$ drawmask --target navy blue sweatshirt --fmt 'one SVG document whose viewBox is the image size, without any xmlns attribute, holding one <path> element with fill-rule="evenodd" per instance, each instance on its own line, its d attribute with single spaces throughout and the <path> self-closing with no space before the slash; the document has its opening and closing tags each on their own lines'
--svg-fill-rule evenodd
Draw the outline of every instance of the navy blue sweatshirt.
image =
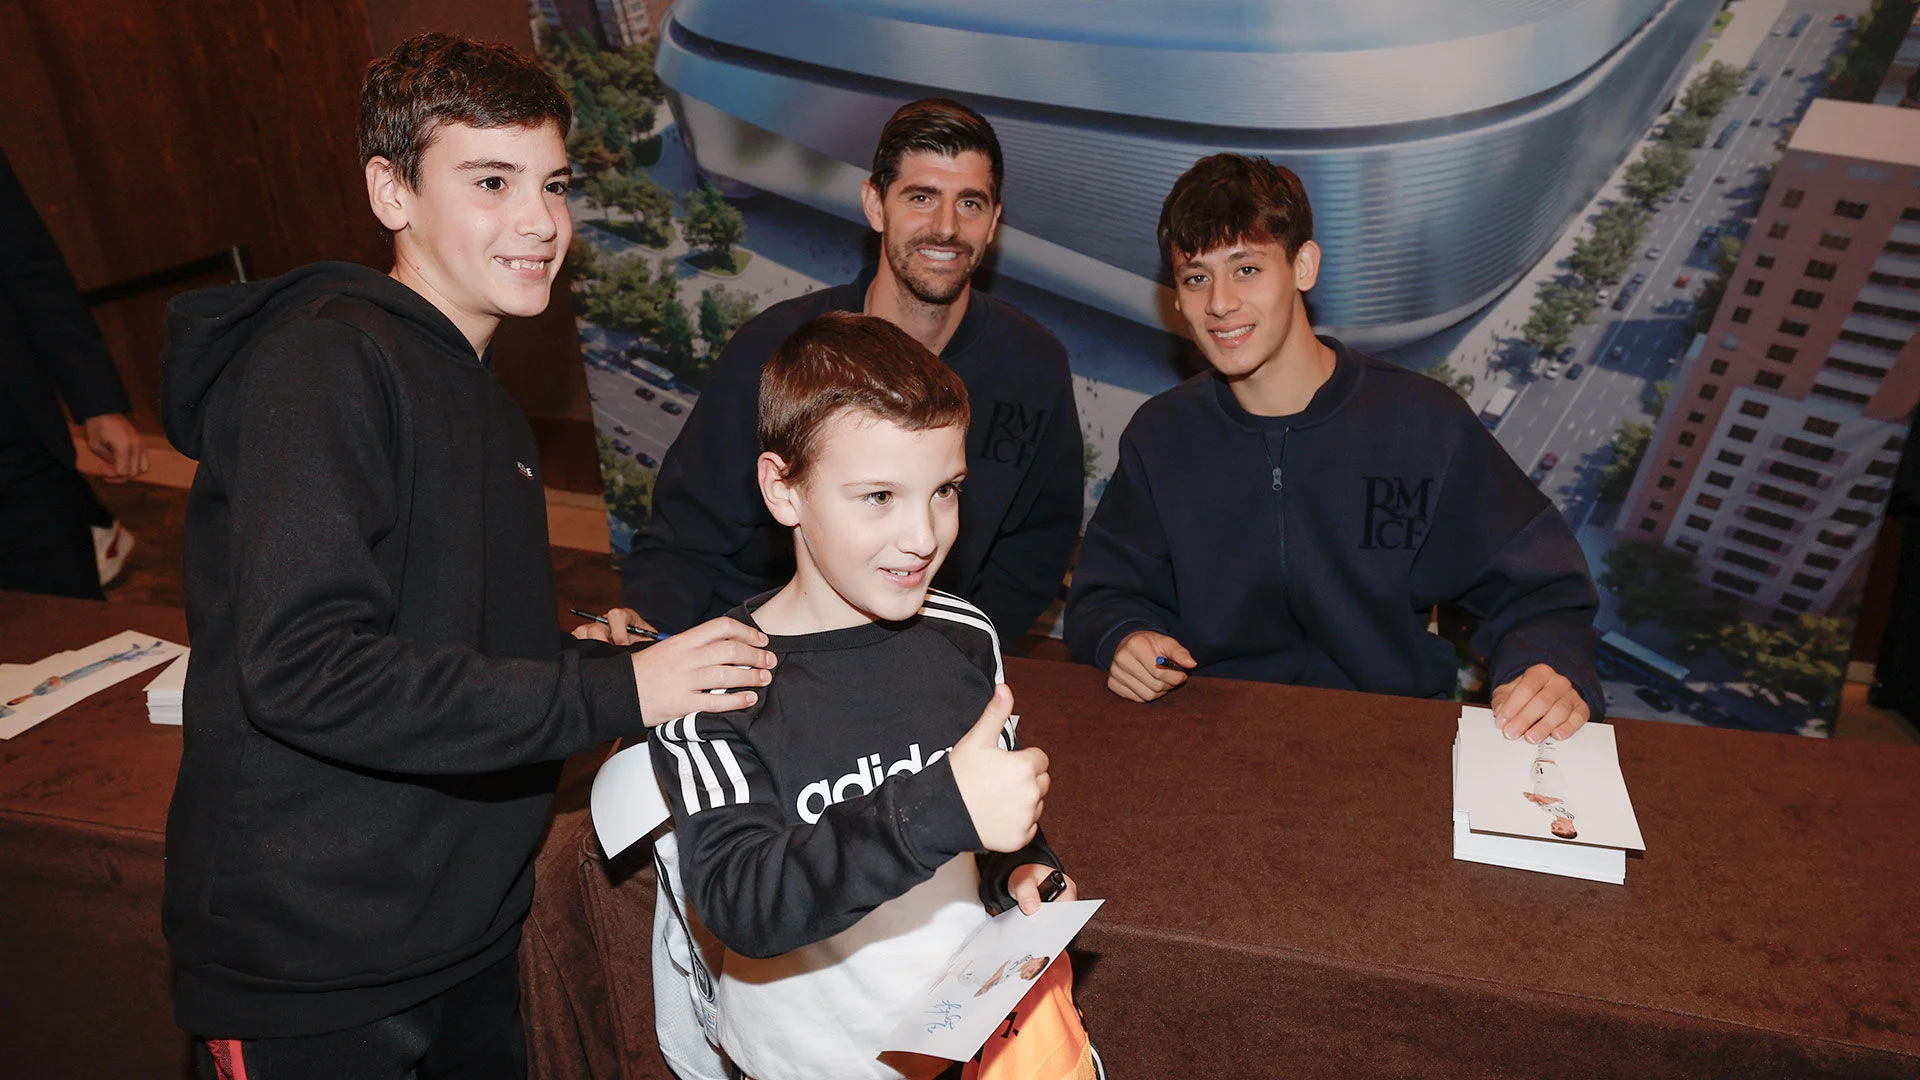
<svg viewBox="0 0 1920 1080">
<path fill-rule="evenodd" d="M 966 449 L 969 474 L 963 489 L 960 532 L 936 580 L 937 587 L 959 594 L 988 613 L 1009 648 L 1034 622 L 1059 590 L 1082 518 L 1083 448 L 1065 349 L 1051 333 L 1013 307 L 976 290 L 942 356 L 968 389 L 972 415 Z M 855 281 L 778 303 L 739 328 L 714 364 L 708 386 L 663 461 L 656 483 L 650 526 L 636 540 L 624 568 L 626 602 L 662 629 L 679 631 L 724 613 L 747 599 L 783 585 L 794 576 L 792 532 L 770 517 L 757 486 L 754 463 L 759 453 L 757 418 L 760 372 L 773 352 L 798 326 L 827 311 L 860 311 L 877 268 L 870 265 Z"/>
<path fill-rule="evenodd" d="M 559 631 L 536 443 L 524 415 L 454 324 L 413 290 L 368 267 L 323 262 L 264 282 L 190 292 L 169 304 L 163 411 L 169 438 L 199 464 L 185 510 L 184 592 L 192 654 L 185 685 L 182 762 L 167 821 L 164 929 L 177 968 L 176 1017 L 186 1031 L 206 1037 L 269 1038 L 343 1030 L 412 1007 L 513 952 L 532 897 L 533 865 L 562 759 L 599 742 L 644 732 L 629 656 L 609 646 L 574 642 Z"/>
<path fill-rule="evenodd" d="M 1451 601 L 1482 620 L 1472 645 L 1490 658 L 1496 687 L 1543 662 L 1573 681 L 1597 720 L 1606 714 L 1594 662 L 1596 595 L 1583 554 L 1561 514 L 1527 478 L 1457 395 L 1442 384 L 1321 338 L 1337 354 L 1335 371 L 1302 412 L 1285 417 L 1258 417 L 1244 410 L 1222 378 L 1208 371 L 1145 403 L 1121 438 L 1119 464 L 1088 527 L 1066 608 L 1066 637 L 1076 659 L 1107 669 L 1120 642 L 1135 630 L 1155 630 L 1178 639 L 1198 660 L 1197 674 L 1425 697 L 1449 694 L 1457 678 L 1453 648 L 1426 630 L 1432 606 Z"/>
</svg>

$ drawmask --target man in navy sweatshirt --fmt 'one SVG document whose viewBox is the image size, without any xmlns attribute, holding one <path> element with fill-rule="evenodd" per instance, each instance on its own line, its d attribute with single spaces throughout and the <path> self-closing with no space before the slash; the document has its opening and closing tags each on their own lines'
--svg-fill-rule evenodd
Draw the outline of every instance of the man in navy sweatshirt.
<svg viewBox="0 0 1920 1080">
<path fill-rule="evenodd" d="M 886 318 L 946 362 L 967 386 L 973 414 L 965 443 L 970 477 L 962 495 L 961 531 L 936 584 L 983 608 L 1011 647 L 1059 591 L 1082 517 L 1082 444 L 1065 349 L 1051 333 L 1007 303 L 972 290 L 971 279 L 993 239 L 1001 216 L 1002 154 L 988 121 L 958 102 L 928 98 L 901 107 L 882 130 L 862 196 L 867 220 L 880 237 L 881 258 L 854 281 L 778 303 L 740 328 L 714 363 L 710 382 L 663 461 L 656 485 L 649 528 L 637 539 L 624 567 L 626 600 L 650 623 L 671 632 L 723 614 L 744 600 L 790 581 L 796 566 L 788 532 L 769 515 L 755 483 L 760 372 L 773 352 L 798 326 L 827 311 L 851 311 Z"/>
<path fill-rule="evenodd" d="M 1180 310 L 1212 368 L 1141 406 L 1121 439 L 1119 465 L 1087 530 L 1066 608 L 1066 638 L 1077 659 L 1108 670 L 1110 690 L 1133 701 L 1153 701 L 1197 674 L 1430 697 L 1450 693 L 1457 669 L 1452 646 L 1425 630 L 1434 605 L 1451 601 L 1481 620 L 1472 644 L 1491 658 L 1496 718 L 1509 738 L 1566 737 L 1605 708 L 1594 664 L 1596 595 L 1583 555 L 1563 518 L 1448 387 L 1313 333 L 1303 299 L 1321 267 L 1306 192 L 1295 173 L 1264 160 L 1223 154 L 1203 159 L 1177 181 L 1163 207 L 1158 233 Z"/>
</svg>

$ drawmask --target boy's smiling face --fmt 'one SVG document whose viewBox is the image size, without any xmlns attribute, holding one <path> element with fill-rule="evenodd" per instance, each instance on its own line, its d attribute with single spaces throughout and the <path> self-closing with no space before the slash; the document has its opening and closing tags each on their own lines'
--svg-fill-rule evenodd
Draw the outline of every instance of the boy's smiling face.
<svg viewBox="0 0 1920 1080">
<path fill-rule="evenodd" d="M 570 167 L 558 126 L 478 128 L 458 122 L 439 126 L 422 159 L 418 184 L 410 189 L 382 157 L 367 162 L 368 191 L 377 217 L 394 234 L 395 260 L 393 276 L 432 302 L 482 352 L 503 317 L 539 315 L 549 303 L 551 285 L 573 236 L 567 201 Z"/>
<path fill-rule="evenodd" d="M 1257 376 L 1298 335 L 1312 336 L 1299 298 L 1316 283 L 1319 260 L 1319 246 L 1308 240 L 1291 259 L 1280 242 L 1244 239 L 1207 252 L 1177 256 L 1174 271 L 1176 302 L 1204 356 L 1215 369 L 1232 379 Z"/>
<path fill-rule="evenodd" d="M 911 617 L 920 609 L 929 585 L 955 540 L 959 525 L 959 486 L 966 473 L 964 428 L 954 425 L 914 432 L 861 411 L 845 410 L 826 421 L 817 453 L 804 475 L 795 483 L 780 475 L 786 464 L 772 452 L 760 455 L 759 477 L 762 493 L 775 519 L 796 529 L 796 575 L 791 587 L 814 632 Z"/>
</svg>

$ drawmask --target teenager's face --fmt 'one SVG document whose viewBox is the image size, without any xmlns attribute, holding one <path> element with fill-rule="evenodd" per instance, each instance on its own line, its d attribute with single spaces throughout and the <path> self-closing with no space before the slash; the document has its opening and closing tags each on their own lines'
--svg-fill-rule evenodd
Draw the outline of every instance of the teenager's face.
<svg viewBox="0 0 1920 1080">
<path fill-rule="evenodd" d="M 966 473 L 965 430 L 958 425 L 913 432 L 865 413 L 847 410 L 828 420 L 814 461 L 797 485 L 778 478 L 781 461 L 775 454 L 761 455 L 761 488 L 775 519 L 796 528 L 797 578 L 807 607 L 826 628 L 851 626 L 875 620 L 898 621 L 918 612 L 932 579 L 951 547 L 959 528 L 959 486 Z"/>
<path fill-rule="evenodd" d="M 863 185 L 863 202 L 870 225 L 881 234 L 886 265 L 907 291 L 925 304 L 948 305 L 961 297 L 993 238 L 1002 208 L 992 200 L 993 182 L 990 159 L 983 152 L 967 151 L 955 156 L 915 151 L 901 156 L 897 176 L 883 196 L 869 181 Z"/>
<path fill-rule="evenodd" d="M 1308 240 L 1290 261 L 1281 243 L 1244 240 L 1199 254 L 1178 257 L 1174 270 L 1176 303 L 1210 365 L 1231 379 L 1257 375 L 1278 355 L 1294 332 L 1310 333 L 1300 296 L 1312 287 L 1317 277 L 1319 248 Z"/>
<path fill-rule="evenodd" d="M 552 283 L 573 236 L 566 197 L 571 167 L 557 126 L 481 128 L 455 123 L 440 127 L 424 155 L 418 185 L 412 190 L 378 167 L 385 159 L 370 161 L 367 178 L 376 213 L 395 236 L 395 277 L 430 300 L 481 349 L 503 317 L 537 315 L 547 307 Z"/>
</svg>

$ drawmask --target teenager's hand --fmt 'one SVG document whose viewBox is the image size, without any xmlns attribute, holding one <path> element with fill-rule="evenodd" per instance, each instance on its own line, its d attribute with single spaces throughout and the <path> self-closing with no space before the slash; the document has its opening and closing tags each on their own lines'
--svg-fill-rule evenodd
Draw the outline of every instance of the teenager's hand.
<svg viewBox="0 0 1920 1080">
<path fill-rule="evenodd" d="M 83 420 L 86 442 L 91 452 L 110 466 L 111 471 L 101 478 L 110 483 L 124 483 L 147 471 L 149 466 L 143 437 L 126 416 L 119 414 L 102 414 Z"/>
<path fill-rule="evenodd" d="M 1523 737 L 1536 745 L 1548 738 L 1566 738 L 1574 733 L 1589 720 L 1590 711 L 1583 697 L 1568 679 L 1546 664 L 1534 664 L 1518 678 L 1495 689 L 1491 701 L 1495 719 L 1507 739 Z"/>
<path fill-rule="evenodd" d="M 1128 635 L 1116 650 L 1109 671 L 1108 688 L 1119 696 L 1137 702 L 1151 702 L 1184 683 L 1196 662 L 1189 651 L 1174 638 L 1157 632 L 1142 630 Z M 1165 657 L 1165 666 L 1158 662 Z"/>
<path fill-rule="evenodd" d="M 1022 865 L 1009 876 L 1009 893 L 1017 901 L 1022 912 L 1027 915 L 1034 915 L 1041 907 L 1040 887 L 1052 873 L 1054 868 L 1044 864 L 1033 863 Z M 1057 901 L 1074 901 L 1078 899 L 1077 885 L 1070 875 L 1066 875 L 1066 887 L 1053 899 Z"/>
<path fill-rule="evenodd" d="M 575 638 L 599 640 L 622 646 L 629 645 L 647 639 L 631 634 L 629 630 L 636 628 L 657 633 L 656 628 L 630 608 L 612 608 L 602 613 L 609 623 L 588 622 L 570 631 Z"/>
<path fill-rule="evenodd" d="M 1048 758 L 1041 750 L 1030 748 L 1010 752 L 1001 748 L 997 741 L 1012 710 L 1013 696 L 1004 684 L 996 689 L 995 695 L 972 729 L 956 742 L 948 756 L 953 775 L 983 847 L 994 852 L 1013 852 L 1025 846 L 1035 835 L 1049 785 Z"/>
<path fill-rule="evenodd" d="M 731 618 L 720 617 L 633 654 L 632 665 L 643 718 L 649 728 L 695 712 L 727 712 L 749 707 L 757 701 L 757 693 L 745 688 L 769 684 L 777 658 L 765 649 L 769 639 L 758 630 Z M 713 690 L 731 690 L 735 692 L 714 695 Z"/>
</svg>

